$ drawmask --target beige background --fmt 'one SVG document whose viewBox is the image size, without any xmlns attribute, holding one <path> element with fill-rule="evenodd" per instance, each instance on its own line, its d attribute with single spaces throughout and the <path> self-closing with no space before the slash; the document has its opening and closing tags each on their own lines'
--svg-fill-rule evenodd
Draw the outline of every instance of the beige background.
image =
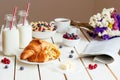
<svg viewBox="0 0 120 80">
<path fill-rule="evenodd" d="M 39 21 L 37 20 L 44 21 L 48 21 L 48 22 L 54 19 L 54 18 L 61 17 L 65 17 L 73 20 L 77 20 L 83 22 L 88 22 L 91 15 L 92 15 L 98 12 L 102 12 L 101 11 L 104 7 L 106 8 L 113 7 L 117 8 L 120 13 L 120 7 L 119 9 L 120 4 L 119 0 L 108 0 L 110 1 L 106 0 L 0 0 L 0 25 L 4 24 L 4 16 L 5 14 L 12 13 L 13 11 L 14 6 L 18 6 L 18 10 L 25 9 L 26 9 L 26 5 L 28 1 L 31 2 L 30 10 L 28 20 L 29 18 L 29 22 L 34 21 Z M 18 17 L 17 18 L 18 20 Z"/>
</svg>

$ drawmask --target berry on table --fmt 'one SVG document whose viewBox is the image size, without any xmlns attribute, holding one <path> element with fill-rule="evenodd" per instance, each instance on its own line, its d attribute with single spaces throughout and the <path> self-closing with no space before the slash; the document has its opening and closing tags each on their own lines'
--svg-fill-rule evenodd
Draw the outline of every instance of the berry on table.
<svg viewBox="0 0 120 80">
<path fill-rule="evenodd" d="M 64 46 L 60 45 L 59 48 L 62 48 Z"/>
<path fill-rule="evenodd" d="M 89 64 L 88 67 L 90 70 L 96 69 L 97 68 L 97 64 L 92 65 L 94 64 Z"/>
<path fill-rule="evenodd" d="M 88 67 L 91 71 L 92 70 L 94 69 L 94 66 L 91 64 L 89 64 Z"/>
<path fill-rule="evenodd" d="M 72 51 L 71 49 L 71 53 L 74 53 L 73 49 Z"/>
<path fill-rule="evenodd" d="M 7 69 L 8 67 L 8 65 L 6 65 L 5 64 L 4 69 Z"/>
<path fill-rule="evenodd" d="M 4 58 L 0 61 L 4 64 L 10 64 L 10 60 L 9 59 L 5 57 L 6 58 Z"/>
<path fill-rule="evenodd" d="M 24 67 L 22 66 L 21 65 L 20 70 L 24 70 Z"/>
<path fill-rule="evenodd" d="M 70 53 L 69 58 L 73 58 L 73 54 L 72 56 Z"/>
<path fill-rule="evenodd" d="M 94 69 L 97 68 L 97 64 L 94 64 Z"/>
</svg>

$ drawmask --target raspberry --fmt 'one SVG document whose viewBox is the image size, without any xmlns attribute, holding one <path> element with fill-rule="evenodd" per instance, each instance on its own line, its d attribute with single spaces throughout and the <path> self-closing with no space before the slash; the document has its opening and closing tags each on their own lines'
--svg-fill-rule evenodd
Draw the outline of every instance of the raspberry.
<svg viewBox="0 0 120 80">
<path fill-rule="evenodd" d="M 97 64 L 94 64 L 94 69 L 97 68 Z"/>
<path fill-rule="evenodd" d="M 0 61 L 4 64 L 10 64 L 10 60 L 6 58 L 4 58 Z"/>
</svg>

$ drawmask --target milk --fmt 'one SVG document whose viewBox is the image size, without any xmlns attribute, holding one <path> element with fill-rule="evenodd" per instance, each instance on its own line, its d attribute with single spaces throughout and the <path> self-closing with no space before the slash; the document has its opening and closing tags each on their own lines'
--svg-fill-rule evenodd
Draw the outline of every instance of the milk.
<svg viewBox="0 0 120 80">
<path fill-rule="evenodd" d="M 29 25 L 25 25 L 23 26 L 22 24 L 18 24 L 17 26 L 19 31 L 19 48 L 24 48 L 29 44 L 32 39 L 32 27 Z"/>
<path fill-rule="evenodd" d="M 11 30 L 8 28 L 4 28 L 2 31 L 2 47 L 4 55 L 9 55 L 9 56 L 17 54 L 17 52 L 19 48 L 19 35 L 18 28 L 17 30 L 14 26 Z"/>
<path fill-rule="evenodd" d="M 20 39 L 19 43 L 19 45 L 20 43 L 19 48 L 24 48 L 29 44 L 32 39 L 32 28 L 29 24 L 27 19 L 25 17 L 29 16 L 27 15 L 29 14 L 25 11 L 27 10 L 20 10 L 18 14 L 20 18 L 19 19 L 17 27 L 19 31 L 19 41 Z"/>
</svg>

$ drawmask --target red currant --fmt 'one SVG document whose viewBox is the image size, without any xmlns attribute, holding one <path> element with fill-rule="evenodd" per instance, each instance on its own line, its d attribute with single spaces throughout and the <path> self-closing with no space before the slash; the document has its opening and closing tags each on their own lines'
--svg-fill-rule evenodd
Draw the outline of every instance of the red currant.
<svg viewBox="0 0 120 80">
<path fill-rule="evenodd" d="M 97 64 L 94 64 L 94 69 L 97 68 Z"/>
<path fill-rule="evenodd" d="M 94 68 L 92 64 L 89 64 L 88 67 L 90 70 L 93 70 Z"/>
<path fill-rule="evenodd" d="M 90 70 L 96 69 L 97 68 L 97 64 L 91 65 L 93 64 L 89 64 L 88 67 Z"/>
</svg>

